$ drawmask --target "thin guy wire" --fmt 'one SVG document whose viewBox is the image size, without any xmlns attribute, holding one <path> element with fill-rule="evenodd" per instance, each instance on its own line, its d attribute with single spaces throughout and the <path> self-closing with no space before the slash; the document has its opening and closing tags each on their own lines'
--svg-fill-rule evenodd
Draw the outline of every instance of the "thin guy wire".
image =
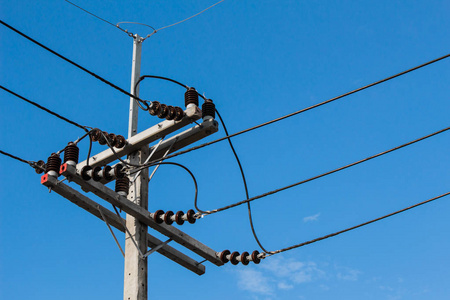
<svg viewBox="0 0 450 300">
<path fill-rule="evenodd" d="M 398 214 L 414 208 L 425 204 L 444 197 L 450 195 L 450 191 L 441 195 L 424 201 L 416 204 L 394 212 L 383 216 L 355 226 L 333 233 L 324 236 L 305 242 L 298 244 L 272 252 L 263 257 L 268 257 L 272 255 L 280 253 L 297 248 L 317 242 L 326 239 L 330 238 L 349 231 L 362 227 L 367 225 Z"/>
<path fill-rule="evenodd" d="M 450 126 L 446 128 L 438 131 L 420 138 L 382 152 L 358 161 L 344 166 L 322 174 L 313 177 L 290 185 L 268 192 L 251 198 L 250 199 L 241 201 L 227 206 L 209 211 L 207 211 L 207 214 L 211 214 L 226 210 L 264 197 L 271 195 L 290 188 L 312 181 L 317 179 L 337 172 L 359 164 L 389 153 L 400 149 L 418 142 L 439 134 L 444 132 L 450 130 Z"/>
<path fill-rule="evenodd" d="M 99 207 L 101 206 L 97 206 L 97 208 L 100 213 L 102 218 L 106 224 L 115 241 L 121 252 L 124 257 L 125 257 L 125 254 L 122 248 L 115 235 L 106 218 L 103 213 L 101 208 Z"/>
<path fill-rule="evenodd" d="M 306 108 L 302 109 L 281 117 L 275 119 L 235 133 L 200 145 L 169 155 L 167 158 L 168 159 L 190 152 L 199 149 L 216 143 L 227 139 L 233 137 L 246 133 L 265 126 L 282 120 L 305 112 L 337 100 L 366 89 L 377 85 L 408 73 L 450 57 L 450 54 L 448 54 L 443 56 L 420 65 L 386 78 L 354 90 L 341 95 L 319 103 Z M 154 161 L 150 163 L 154 163 Z"/>
<path fill-rule="evenodd" d="M 25 34 L 11 26 L 0 20 L 0 24 L 1 24 L 13 31 L 32 42 L 55 55 L 78 68 L 94 77 L 110 86 L 128 96 L 135 99 L 140 102 L 145 103 L 143 100 L 136 96 L 135 96 L 123 89 L 109 81 L 76 63 L 73 61 L 58 53 L 37 41 Z"/>
<path fill-rule="evenodd" d="M 44 111 L 55 116 L 60 119 L 71 124 L 84 130 L 89 133 L 88 126 L 84 126 L 79 124 L 64 117 L 54 112 L 49 109 L 44 107 L 41 105 L 22 96 L 12 91 L 1 85 L 0 84 L 0 88 L 21 99 L 25 101 L 30 104 L 31 104 Z"/>
<path fill-rule="evenodd" d="M 201 11 L 187 18 L 172 24 L 156 29 L 150 34 L 146 36 L 143 40 L 147 39 L 148 38 L 159 31 L 166 29 L 173 26 L 180 24 L 199 15 L 213 7 L 226 0 L 221 0 L 216 3 Z"/>
<path fill-rule="evenodd" d="M 117 25 L 120 23 L 116 24 L 114 24 L 105 19 L 102 18 L 77 5 L 76 4 L 71 2 L 67 0 L 64 0 L 68 3 L 91 15 L 100 20 L 122 31 L 128 35 L 132 37 L 133 35 L 133 33 L 129 32 L 128 31 L 124 29 Z"/>
</svg>

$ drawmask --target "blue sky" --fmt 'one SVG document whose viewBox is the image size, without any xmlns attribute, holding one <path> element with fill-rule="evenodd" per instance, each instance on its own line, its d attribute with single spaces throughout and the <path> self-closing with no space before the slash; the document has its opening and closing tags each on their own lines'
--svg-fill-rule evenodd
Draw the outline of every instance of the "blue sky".
<svg viewBox="0 0 450 300">
<path fill-rule="evenodd" d="M 197 89 L 215 102 L 231 134 L 314 104 L 444 55 L 450 51 L 449 1 L 247 1 L 227 0 L 203 14 L 182 24 L 160 31 L 144 42 L 141 73 L 171 77 Z M 450 292 L 449 225 L 447 213 L 450 206 L 448 197 L 417 209 L 333 238 L 268 258 L 259 265 L 218 267 L 206 262 L 206 274 L 199 277 L 157 253 L 149 257 L 149 299 L 161 299 L 168 296 L 189 299 L 446 299 Z M 357 94 L 233 139 L 247 176 L 251 197 L 325 172 L 448 127 L 450 63 L 448 59 Z M 104 223 L 39 184 L 41 178 L 28 166 L 1 155 L 0 248 L 0 295 L 2 299 L 122 299 L 123 259 Z M 449 132 L 352 168 L 256 201 L 252 205 L 256 230 L 264 247 L 276 250 L 348 227 L 447 192 L 449 179 Z M 0 84 L 80 123 L 126 136 L 129 98 L 1 26 Z M 128 90 L 130 84 L 132 39 L 120 31 L 98 20 L 63 1 L 34 1 L 19 0 L 0 3 L 1 19 L 62 54 Z M 0 149 L 30 160 L 44 159 L 81 135 L 82 131 L 1 91 Z M 237 164 L 225 141 L 173 159 L 191 168 L 199 183 L 199 207 L 211 209 L 243 200 L 245 196 Z M 159 28 L 185 18 L 211 5 L 213 1 L 80 1 L 76 3 L 112 22 L 127 21 L 141 22 Z M 246 208 L 242 206 L 200 219 L 195 225 L 184 225 L 181 229 L 217 251 L 225 249 L 250 252 L 259 248 L 251 235 Z M 193 207 L 193 187 L 190 178 L 180 169 L 163 166 L 150 184 L 149 210 L 187 210 Z M 141 98 L 183 106 L 184 89 L 169 83 L 147 79 L 141 86 Z M 139 130 L 146 129 L 160 120 L 140 112 Z M 151 32 L 145 27 L 126 25 L 129 30 L 145 35 Z M 222 130 L 202 141 L 209 141 L 224 135 Z M 88 144 L 80 143 L 82 156 L 86 156 Z M 94 153 L 105 150 L 96 144 Z"/>
</svg>

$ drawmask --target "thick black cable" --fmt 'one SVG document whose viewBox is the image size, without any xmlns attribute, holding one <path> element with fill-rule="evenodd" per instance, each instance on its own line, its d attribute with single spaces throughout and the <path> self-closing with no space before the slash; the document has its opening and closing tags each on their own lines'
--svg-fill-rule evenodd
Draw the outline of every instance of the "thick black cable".
<svg viewBox="0 0 450 300">
<path fill-rule="evenodd" d="M 295 183 L 272 191 L 253 197 L 249 199 L 245 200 L 220 208 L 205 212 L 207 214 L 211 214 L 223 211 L 255 200 L 265 197 L 296 186 L 315 180 L 320 178 L 337 172 L 359 164 L 400 149 L 418 142 L 439 134 L 444 132 L 450 130 L 450 126 L 446 128 L 438 131 L 420 138 L 414 140 L 396 147 L 390 149 L 368 157 L 364 159 L 360 160 L 344 166 L 322 174 Z"/>
<path fill-rule="evenodd" d="M 250 197 L 249 198 L 248 186 L 246 180 L 246 179 L 242 165 L 235 149 L 230 138 L 228 138 L 228 142 L 238 164 L 244 186 L 247 201 Z M 250 202 L 247 202 L 248 213 L 250 226 L 255 240 L 261 249 L 265 252 L 269 252 L 270 251 L 266 250 L 260 241 L 257 235 L 255 230 L 252 216 L 252 212 Z M 229 134 L 224 121 L 223 120 L 218 110 L 217 109 L 215 110 L 221 122 L 227 137 Z M 195 208 L 201 212 L 197 207 L 197 204 Z"/>
<path fill-rule="evenodd" d="M 263 257 L 267 257 L 276 254 L 304 246 L 326 239 L 330 238 L 349 231 L 362 227 L 381 220 L 395 215 L 406 211 L 425 204 L 444 197 L 450 195 L 450 191 L 441 195 L 424 201 L 416 204 L 394 212 L 372 220 L 360 224 L 343 230 L 326 235 L 309 241 L 298 244 L 269 253 Z"/>
<path fill-rule="evenodd" d="M 100 76 L 89 70 L 60 54 L 51 49 L 37 41 L 20 31 L 11 26 L 4 22 L 5 21 L 0 20 L 0 24 L 4 25 L 6 27 L 22 36 L 32 42 L 55 55 L 78 68 L 110 86 L 128 96 L 134 99 L 143 103 L 145 103 L 143 100 L 136 96 L 135 96 L 116 85 Z"/>
<path fill-rule="evenodd" d="M 49 109 L 44 107 L 41 105 L 22 96 L 12 91 L 1 85 L 0 84 L 0 88 L 21 99 L 25 101 L 30 104 L 31 104 L 40 109 L 62 120 L 82 129 L 88 132 L 88 126 L 84 126 L 79 124 L 64 117 L 54 112 Z"/>
<path fill-rule="evenodd" d="M 254 130 L 268 125 L 305 112 L 337 100 L 348 96 L 374 86 L 401 76 L 426 66 L 430 65 L 446 58 L 450 57 L 450 54 L 448 54 L 404 71 L 362 87 L 338 96 L 316 104 L 281 117 L 275 119 L 252 127 L 224 137 L 190 148 L 167 156 L 167 160 L 168 159 L 208 146 L 227 139 L 233 137 L 249 132 Z M 154 161 L 150 162 L 153 163 Z"/>
<path fill-rule="evenodd" d="M 1 150 L 0 149 L 0 154 L 2 154 L 16 160 L 21 162 L 27 164 L 35 169 L 43 169 L 43 167 L 39 165 L 35 162 L 33 161 L 29 161 L 21 158 L 14 155 Z"/>
</svg>

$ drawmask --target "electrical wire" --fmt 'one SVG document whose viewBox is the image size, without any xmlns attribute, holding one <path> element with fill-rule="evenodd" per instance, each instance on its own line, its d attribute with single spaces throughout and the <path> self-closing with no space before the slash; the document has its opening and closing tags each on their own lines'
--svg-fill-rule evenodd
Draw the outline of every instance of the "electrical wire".
<svg viewBox="0 0 450 300">
<path fill-rule="evenodd" d="M 272 120 L 249 128 L 238 132 L 215 140 L 184 150 L 178 152 L 170 155 L 166 158 L 168 159 L 196 150 L 197 150 L 216 143 L 254 130 L 294 116 L 337 100 L 377 85 L 401 76 L 416 70 L 450 57 L 450 54 L 448 54 L 409 69 L 391 76 L 354 90 L 341 95 L 302 109 L 278 118 Z M 199 94 L 203 99 L 204 97 Z"/>
<path fill-rule="evenodd" d="M 205 211 L 206 216 L 207 215 L 223 211 L 261 198 L 283 191 L 305 183 L 315 180 L 348 168 L 373 159 L 378 157 L 400 149 L 431 137 L 442 133 L 450 130 L 450 127 L 448 127 L 443 129 L 401 145 L 379 153 L 358 161 L 352 163 L 325 173 L 295 183 L 272 191 L 253 197 L 249 199 L 245 200 L 220 208 L 209 211 Z"/>
<path fill-rule="evenodd" d="M 16 160 L 29 165 L 35 169 L 37 169 L 46 170 L 41 166 L 36 163 L 38 162 L 33 161 L 29 161 L 21 158 L 14 155 L 1 150 L 0 149 L 0 154 L 2 154 Z"/>
<path fill-rule="evenodd" d="M 441 195 L 424 201 L 405 208 L 383 216 L 366 222 L 360 224 L 343 230 L 326 235 L 309 241 L 294 245 L 289 247 L 274 251 L 270 253 L 264 254 L 263 257 L 268 257 L 272 255 L 277 254 L 297 248 L 301 247 L 323 240 L 333 237 L 352 230 L 362 227 L 381 220 L 395 215 L 406 211 L 425 204 L 429 203 L 433 201 L 444 197 L 450 195 L 450 191 Z"/>
<path fill-rule="evenodd" d="M 133 95 L 125 90 L 116 85 L 100 76 L 69 59 L 44 45 L 32 38 L 1 20 L 0 19 L 0 24 L 1 24 L 25 38 L 44 49 L 64 60 L 92 76 L 101 81 L 105 83 L 113 88 L 134 99 L 142 103 L 146 102 L 134 95 Z"/>
<path fill-rule="evenodd" d="M 233 145 L 230 138 L 228 138 L 228 142 L 238 164 L 244 186 L 247 201 L 250 197 L 249 198 L 248 186 L 246 180 L 246 179 L 242 165 Z M 247 202 L 248 213 L 251 230 L 255 240 L 261 249 L 265 252 L 269 252 L 270 251 L 266 250 L 260 241 L 257 235 L 255 230 L 252 216 L 252 212 L 250 202 Z M 229 134 L 224 121 L 220 114 L 218 110 L 217 109 L 215 110 L 221 122 L 227 137 Z M 201 212 L 203 212 L 198 209 L 196 204 L 196 209 Z"/>
<path fill-rule="evenodd" d="M 86 131 L 86 133 L 90 131 L 86 128 L 90 128 L 91 127 L 81 125 L 64 117 L 57 113 L 56 113 L 49 109 L 44 107 L 41 105 L 22 96 L 16 93 L 1 85 L 0 84 L 0 88 L 13 95 L 22 100 L 23 100 L 28 103 L 33 105 L 38 108 L 64 121 L 82 129 Z"/>
</svg>

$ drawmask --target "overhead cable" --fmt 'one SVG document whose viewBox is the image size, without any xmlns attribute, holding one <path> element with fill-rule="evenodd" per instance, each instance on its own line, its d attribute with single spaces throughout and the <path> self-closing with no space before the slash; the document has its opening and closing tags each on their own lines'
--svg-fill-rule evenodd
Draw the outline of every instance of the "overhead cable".
<svg viewBox="0 0 450 300">
<path fill-rule="evenodd" d="M 34 161 L 29 161 L 21 158 L 14 155 L 1 150 L 0 149 L 0 154 L 4 155 L 21 162 L 27 164 L 36 169 L 39 169 L 44 170 L 44 168 L 36 162 Z"/>
<path fill-rule="evenodd" d="M 429 203 L 433 201 L 444 197 L 450 195 L 450 191 L 441 195 L 424 201 L 416 204 L 394 212 L 383 216 L 355 226 L 336 232 L 302 243 L 268 253 L 264 254 L 264 257 L 268 257 L 272 255 L 280 253 L 304 246 L 323 240 L 333 237 L 352 230 L 362 227 L 381 220 L 395 215 L 406 211 L 425 204 Z"/>
<path fill-rule="evenodd" d="M 167 156 L 167 160 L 168 159 L 205 147 L 227 139 L 233 137 L 243 134 L 279 121 L 283 120 L 310 110 L 332 102 L 350 95 L 393 79 L 401 76 L 416 70 L 450 57 L 450 54 L 448 54 L 427 62 L 394 75 L 359 88 L 341 95 L 302 109 L 278 118 L 249 128 L 238 132 L 203 144 L 184 150 L 178 152 Z"/>
<path fill-rule="evenodd" d="M 94 77 L 110 86 L 128 96 L 142 103 L 146 103 L 138 97 L 130 93 L 109 81 L 89 70 L 60 54 L 51 49 L 32 38 L 1 20 L 0 19 L 0 24 L 1 24 L 20 35 L 39 46 L 55 55 L 78 68 Z"/>
<path fill-rule="evenodd" d="M 0 88 L 6 91 L 20 99 L 25 101 L 30 104 L 31 104 L 40 109 L 64 121 L 82 129 L 86 131 L 86 132 L 90 131 L 86 128 L 90 128 L 88 126 L 84 126 L 77 123 L 64 117 L 57 113 L 56 113 L 49 109 L 45 107 L 18 94 L 1 85 L 0 84 Z"/>
<path fill-rule="evenodd" d="M 368 157 L 364 159 L 355 162 L 333 170 L 295 183 L 272 191 L 242 201 L 216 209 L 203 212 L 206 214 L 211 214 L 223 211 L 255 200 L 277 193 L 291 188 L 323 177 L 337 172 L 359 164 L 400 149 L 431 137 L 442 133 L 450 130 L 450 126 L 446 128 L 433 133 L 401 145 L 379 153 Z"/>
</svg>

